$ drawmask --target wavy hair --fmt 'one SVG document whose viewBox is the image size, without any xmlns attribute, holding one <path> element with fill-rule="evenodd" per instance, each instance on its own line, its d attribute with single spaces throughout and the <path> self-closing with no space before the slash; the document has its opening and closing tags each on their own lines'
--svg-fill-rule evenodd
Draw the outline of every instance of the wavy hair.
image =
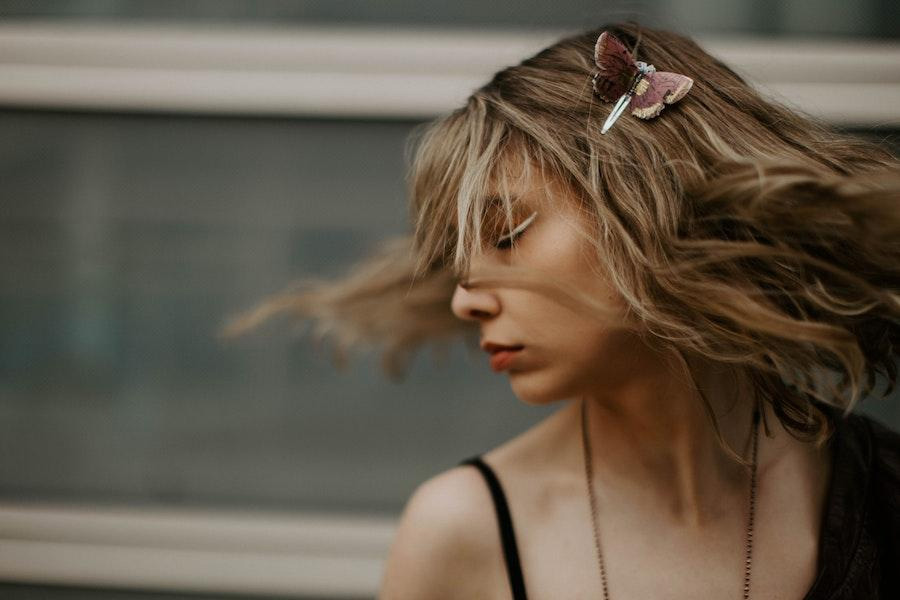
<svg viewBox="0 0 900 600">
<path fill-rule="evenodd" d="M 750 379 L 756 402 L 768 402 L 784 427 L 799 439 L 823 443 L 834 428 L 822 403 L 850 412 L 856 403 L 874 390 L 878 373 L 887 379 L 887 396 L 896 384 L 900 317 L 900 166 L 894 154 L 879 145 L 833 129 L 798 110 L 763 97 L 731 69 L 686 36 L 629 22 L 609 25 L 564 38 L 522 62 L 499 71 L 458 109 L 413 131 L 408 146 L 411 234 L 389 240 L 345 277 L 330 281 L 303 281 L 235 319 L 223 331 L 228 336 L 244 332 L 271 316 L 282 313 L 317 322 L 317 335 L 334 337 L 337 357 L 360 343 L 384 344 L 384 369 L 395 378 L 401 376 L 412 353 L 425 341 L 451 339 L 474 328 L 451 314 L 450 301 L 456 283 L 465 276 L 471 285 L 512 285 L 543 291 L 588 311 L 604 311 L 601 300 L 525 271 L 497 271 L 471 280 L 470 258 L 481 251 L 484 212 L 489 202 L 500 202 L 510 225 L 516 201 L 507 192 L 513 179 L 535 169 L 543 178 L 564 183 L 595 229 L 585 232 L 627 307 L 626 323 L 651 343 L 674 354 L 689 375 L 688 358 L 694 356 L 724 364 Z M 601 31 L 611 31 L 642 61 L 694 78 L 690 94 L 649 122 L 625 114 L 605 136 L 598 133 L 610 106 L 598 102 L 591 89 L 594 45 Z"/>
</svg>

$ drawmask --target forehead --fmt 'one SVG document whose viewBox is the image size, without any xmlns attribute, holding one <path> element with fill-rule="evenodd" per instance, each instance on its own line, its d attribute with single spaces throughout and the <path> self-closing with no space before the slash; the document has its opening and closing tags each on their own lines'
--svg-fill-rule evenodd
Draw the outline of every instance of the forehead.
<svg viewBox="0 0 900 600">
<path fill-rule="evenodd" d="M 441 201 L 433 206 L 444 206 L 443 216 L 450 217 L 443 226 L 436 220 L 430 221 L 434 227 L 444 232 L 433 239 L 441 247 L 432 254 L 443 256 L 445 263 L 456 275 L 467 272 L 471 258 L 482 251 L 484 242 L 527 218 L 534 212 L 538 212 L 540 223 L 552 218 L 563 218 L 577 224 L 584 211 L 575 188 L 568 183 L 569 178 L 561 174 L 560 166 L 526 144 L 516 143 L 507 146 L 491 158 L 483 154 L 475 161 L 471 156 L 463 160 L 453 188 L 444 188 Z M 433 216 L 438 216 L 438 211 L 433 211 Z"/>
<path fill-rule="evenodd" d="M 513 209 L 532 210 L 546 210 L 552 207 L 560 208 L 572 193 L 557 178 L 548 173 L 538 165 L 533 163 L 523 166 L 522 161 L 506 158 L 493 172 L 483 192 L 485 210 L 500 209 L 508 202 Z"/>
</svg>

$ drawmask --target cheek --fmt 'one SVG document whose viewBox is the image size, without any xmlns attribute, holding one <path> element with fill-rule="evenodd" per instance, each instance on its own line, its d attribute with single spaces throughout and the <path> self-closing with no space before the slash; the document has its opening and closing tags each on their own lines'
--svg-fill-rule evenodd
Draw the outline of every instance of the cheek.
<svg viewBox="0 0 900 600">
<path fill-rule="evenodd" d="M 579 396 L 596 385 L 598 381 L 607 381 L 608 375 L 604 355 L 611 353 L 606 351 L 606 337 L 602 331 L 587 331 L 583 330 L 576 336 L 566 329 L 566 335 L 548 336 L 539 347 L 535 348 L 526 367 L 518 373 L 511 373 L 510 383 L 513 391 L 521 401 L 534 405 L 541 405 Z"/>
<path fill-rule="evenodd" d="M 560 311 L 557 315 L 543 324 L 544 350 L 547 367 L 565 377 L 575 380 L 606 378 L 625 374 L 634 370 L 635 366 L 644 350 L 643 343 L 635 333 L 627 329 L 613 325 L 606 325 L 597 320 L 587 319 L 570 311 Z"/>
<path fill-rule="evenodd" d="M 557 315 L 549 318 L 536 328 L 542 337 L 534 348 L 529 361 L 525 368 L 511 377 L 511 386 L 517 397 L 524 402 L 533 405 L 545 405 L 563 399 L 577 397 L 594 389 L 598 384 L 606 388 L 618 387 L 633 377 L 639 368 L 643 351 L 637 336 L 623 329 L 605 327 L 598 322 L 574 316 L 569 312 L 560 311 Z"/>
<path fill-rule="evenodd" d="M 541 405 L 594 392 L 600 387 L 606 391 L 626 386 L 640 369 L 642 351 L 634 343 L 636 339 L 622 331 L 616 332 L 593 331 L 587 332 L 562 344 L 557 352 L 550 353 L 543 367 L 525 373 L 521 376 L 511 378 L 512 388 L 517 397 L 528 404 Z"/>
<path fill-rule="evenodd" d="M 560 280 L 569 288 L 578 290 L 597 302 L 603 304 L 611 310 L 609 326 L 617 326 L 625 306 L 624 301 L 611 283 L 605 268 L 598 260 L 595 250 L 573 233 L 567 225 L 552 222 L 539 236 L 535 236 L 531 246 L 519 256 L 522 264 L 547 273 Z M 553 308 L 545 307 L 549 315 L 561 310 L 559 305 Z M 589 319 L 586 315 L 581 315 L 581 319 Z"/>
<path fill-rule="evenodd" d="M 577 289 L 599 305 L 599 307 L 572 305 L 564 299 L 557 299 L 544 294 L 527 291 L 513 291 L 517 301 L 508 305 L 511 318 L 522 324 L 528 338 L 558 350 L 579 355 L 590 354 L 599 347 L 605 345 L 610 335 L 625 328 L 624 314 L 625 302 L 607 287 L 599 283 L 593 286 L 587 285 L 585 276 Z"/>
<path fill-rule="evenodd" d="M 577 290 L 606 309 L 606 314 L 600 310 L 587 306 L 572 305 L 566 299 L 530 290 L 509 290 L 504 306 L 507 316 L 519 325 L 524 336 L 523 342 L 531 341 L 551 353 L 559 352 L 576 360 L 580 357 L 588 357 L 606 349 L 613 334 L 624 327 L 624 300 L 603 280 L 601 275 L 592 270 L 586 265 L 564 272 L 554 273 L 554 277 L 562 278 L 570 290 Z"/>
</svg>

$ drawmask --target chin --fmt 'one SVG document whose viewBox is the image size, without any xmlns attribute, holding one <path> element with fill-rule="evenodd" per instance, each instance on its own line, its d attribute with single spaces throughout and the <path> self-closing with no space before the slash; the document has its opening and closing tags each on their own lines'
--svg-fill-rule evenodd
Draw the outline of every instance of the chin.
<svg viewBox="0 0 900 600">
<path fill-rule="evenodd" d="M 518 373 L 511 371 L 509 374 L 511 387 L 513 392 L 519 400 L 526 404 L 533 406 L 545 406 L 565 399 L 571 397 L 562 386 L 552 385 L 540 382 L 537 378 L 530 377 L 531 374 L 526 371 Z"/>
</svg>

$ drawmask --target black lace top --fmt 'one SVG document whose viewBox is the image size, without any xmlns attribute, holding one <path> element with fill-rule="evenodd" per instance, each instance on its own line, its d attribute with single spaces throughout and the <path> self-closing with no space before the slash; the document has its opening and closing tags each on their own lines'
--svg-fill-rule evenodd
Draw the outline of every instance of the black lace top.
<svg viewBox="0 0 900 600">
<path fill-rule="evenodd" d="M 866 416 L 854 413 L 844 419 L 836 409 L 829 409 L 836 426 L 836 431 L 830 442 L 834 444 L 833 465 L 819 543 L 817 577 L 803 600 L 900 600 L 900 434 Z M 512 522 L 504 492 L 495 473 L 478 455 L 460 462 L 478 467 L 490 489 L 496 512 L 506 567 L 514 600 L 523 600 L 527 598 Z"/>
</svg>

